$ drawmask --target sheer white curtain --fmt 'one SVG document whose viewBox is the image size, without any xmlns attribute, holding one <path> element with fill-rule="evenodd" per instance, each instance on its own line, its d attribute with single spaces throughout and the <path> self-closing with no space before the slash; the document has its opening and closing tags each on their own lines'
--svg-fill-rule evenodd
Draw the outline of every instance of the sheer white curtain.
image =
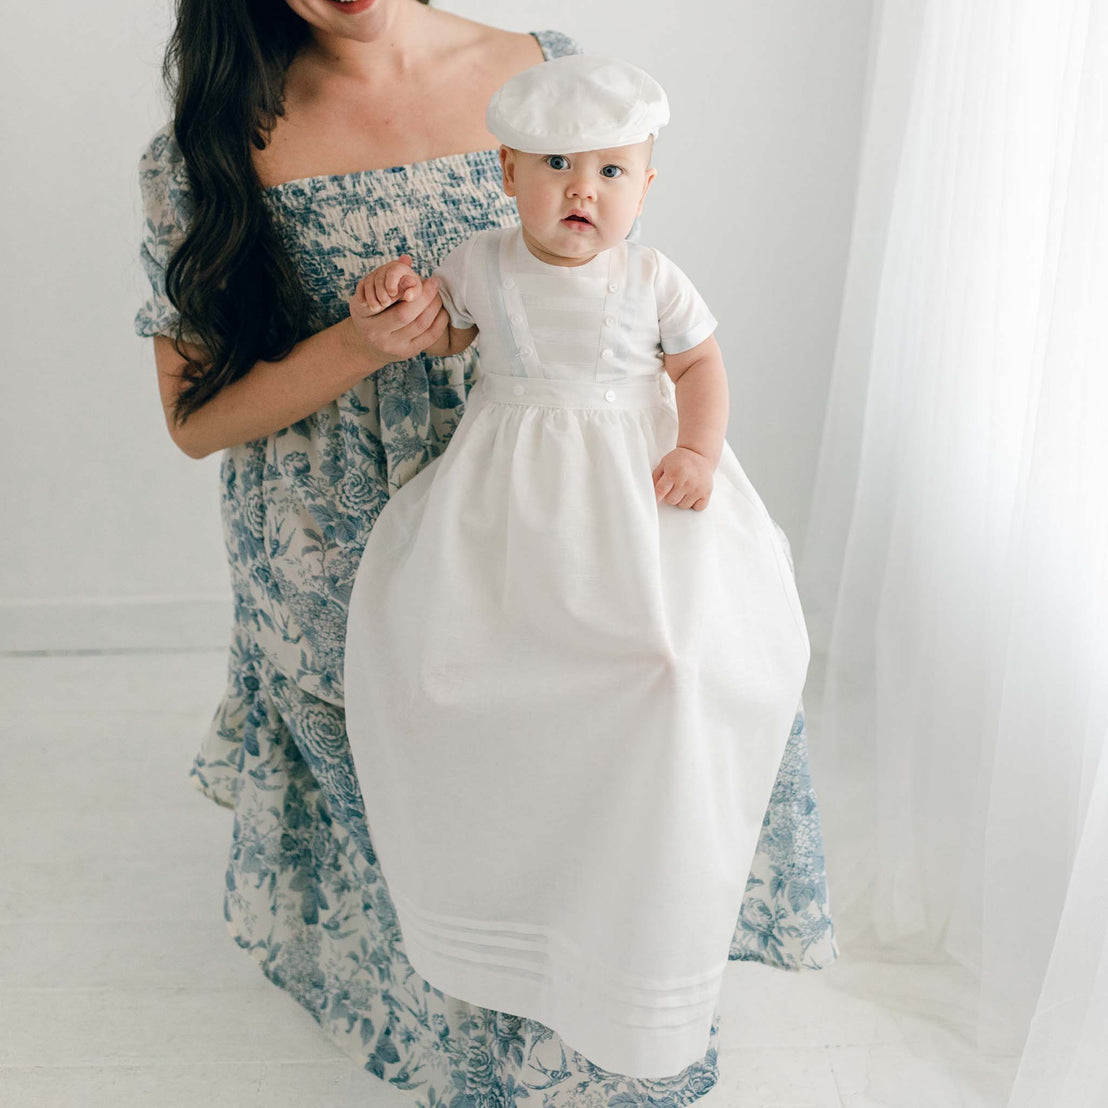
<svg viewBox="0 0 1108 1108">
<path fill-rule="evenodd" d="M 981 1052 L 1021 1056 L 1009 1108 L 1108 1106 L 1108 448 L 1108 1 L 1075 0 L 878 0 L 873 32 L 862 162 L 841 322 L 810 523 L 796 562 L 814 649 L 808 693 L 814 777 L 819 791 L 834 912 L 843 953 L 888 960 L 955 961 L 973 982 L 972 1005 L 939 1012 Z"/>
</svg>

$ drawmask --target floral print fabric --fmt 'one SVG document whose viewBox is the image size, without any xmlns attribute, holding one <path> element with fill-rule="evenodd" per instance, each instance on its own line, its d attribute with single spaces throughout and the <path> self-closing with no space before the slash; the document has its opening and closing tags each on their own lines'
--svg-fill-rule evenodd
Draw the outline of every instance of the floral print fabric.
<svg viewBox="0 0 1108 1108">
<path fill-rule="evenodd" d="M 717 1016 L 704 1060 L 665 1080 L 634 1079 L 600 1070 L 536 1021 L 471 1005 L 439 992 L 414 973 L 404 953 L 386 883 L 378 868 L 350 758 L 343 715 L 342 656 L 349 591 L 368 532 L 387 498 L 445 448 L 462 414 L 478 354 L 475 344 L 458 356 L 394 362 L 303 420 L 266 438 L 224 450 L 220 466 L 221 511 L 234 603 L 226 688 L 189 773 L 194 786 L 235 813 L 226 877 L 225 916 L 231 934 L 270 978 L 309 1010 L 335 1042 L 379 1078 L 411 1092 L 420 1108 L 508 1106 L 524 1099 L 543 1108 L 688 1104 L 716 1083 Z M 498 154 L 492 149 L 381 169 L 295 180 L 264 189 L 264 202 L 312 302 L 309 334 L 342 320 L 358 279 L 383 261 L 406 252 L 424 275 L 473 231 L 518 223 L 514 200 L 503 195 Z M 822 968 L 838 957 L 828 899 L 817 803 L 811 784 L 801 704 L 766 815 L 729 956 L 794 970 Z M 187 228 L 191 205 L 182 159 L 168 123 L 151 139 L 138 164 L 145 223 L 140 256 L 152 290 L 133 320 L 138 335 L 171 334 L 177 318 L 164 289 L 164 266 Z M 546 58 L 580 52 L 577 42 L 556 31 L 533 32 Z"/>
</svg>

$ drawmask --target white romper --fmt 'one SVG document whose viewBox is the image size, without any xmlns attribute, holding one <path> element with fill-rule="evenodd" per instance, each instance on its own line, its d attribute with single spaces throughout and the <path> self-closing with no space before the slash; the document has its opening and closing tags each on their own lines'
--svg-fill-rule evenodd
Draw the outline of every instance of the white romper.
<svg viewBox="0 0 1108 1108">
<path fill-rule="evenodd" d="M 658 250 L 625 240 L 575 268 L 536 259 L 512 225 L 478 232 L 447 256 L 438 270 L 444 303 L 456 327 L 477 324 L 480 359 L 465 410 L 447 448 L 390 497 L 368 537 L 350 598 L 343 671 L 347 730 L 372 839 L 413 969 L 438 990 L 479 1006 L 538 1020 L 604 1070 L 645 1079 L 671 1076 L 703 1058 L 760 829 L 803 688 L 811 651 L 788 559 L 767 510 L 726 442 L 706 510 L 681 509 L 656 500 L 651 472 L 677 441 L 675 391 L 661 358 L 703 342 L 717 323 L 685 274 Z"/>
</svg>

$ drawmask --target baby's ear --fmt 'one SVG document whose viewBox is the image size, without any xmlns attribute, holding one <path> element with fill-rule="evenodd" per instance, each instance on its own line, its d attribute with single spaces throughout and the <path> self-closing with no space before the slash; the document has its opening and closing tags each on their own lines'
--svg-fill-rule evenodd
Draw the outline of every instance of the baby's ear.
<svg viewBox="0 0 1108 1108">
<path fill-rule="evenodd" d="M 510 197 L 515 195 L 515 166 L 514 151 L 508 146 L 501 144 L 498 151 L 502 172 L 502 186 L 506 195 Z"/>
</svg>

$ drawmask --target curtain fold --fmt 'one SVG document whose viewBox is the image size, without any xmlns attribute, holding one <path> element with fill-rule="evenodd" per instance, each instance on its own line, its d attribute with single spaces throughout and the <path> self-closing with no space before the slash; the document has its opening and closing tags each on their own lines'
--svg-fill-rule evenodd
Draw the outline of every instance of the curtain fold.
<svg viewBox="0 0 1108 1108">
<path fill-rule="evenodd" d="M 807 703 L 838 934 L 845 953 L 891 960 L 955 961 L 974 981 L 977 1005 L 969 1015 L 953 998 L 946 1016 L 983 1054 L 1022 1056 L 1010 1107 L 1108 1105 L 1108 967 L 1108 817 L 1105 800 L 1108 658 L 1108 28 L 1103 0 L 877 0 L 862 156 L 838 339 L 808 531 L 796 557 L 813 649 Z M 1063 1079 L 1074 1094 L 1054 1100 Z"/>
</svg>

